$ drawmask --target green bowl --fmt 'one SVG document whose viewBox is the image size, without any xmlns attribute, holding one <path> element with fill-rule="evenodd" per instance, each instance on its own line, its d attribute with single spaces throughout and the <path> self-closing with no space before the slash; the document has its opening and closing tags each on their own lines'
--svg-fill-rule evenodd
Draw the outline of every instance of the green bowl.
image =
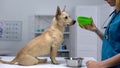
<svg viewBox="0 0 120 68">
<path fill-rule="evenodd" d="M 77 19 L 79 25 L 82 26 L 87 26 L 92 24 L 92 19 L 88 17 L 83 16 L 79 16 Z"/>
</svg>

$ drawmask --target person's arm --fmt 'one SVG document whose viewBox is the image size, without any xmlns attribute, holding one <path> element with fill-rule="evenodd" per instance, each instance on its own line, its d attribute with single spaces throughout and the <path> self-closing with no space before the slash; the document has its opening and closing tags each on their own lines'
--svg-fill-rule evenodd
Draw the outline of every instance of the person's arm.
<svg viewBox="0 0 120 68">
<path fill-rule="evenodd" d="M 98 29 L 96 27 L 96 30 L 94 32 L 99 36 L 102 41 L 104 37 L 104 36 L 102 32 Z"/>
<path fill-rule="evenodd" d="M 111 67 L 116 65 L 120 65 L 120 54 L 117 55 L 107 60 L 103 61 L 102 60 L 102 65 L 106 67 Z"/>
<path fill-rule="evenodd" d="M 86 66 L 87 64 L 87 68 L 106 68 L 118 65 L 120 65 L 120 54 L 117 55 L 104 61 L 99 62 L 93 61 L 87 61 Z"/>
</svg>

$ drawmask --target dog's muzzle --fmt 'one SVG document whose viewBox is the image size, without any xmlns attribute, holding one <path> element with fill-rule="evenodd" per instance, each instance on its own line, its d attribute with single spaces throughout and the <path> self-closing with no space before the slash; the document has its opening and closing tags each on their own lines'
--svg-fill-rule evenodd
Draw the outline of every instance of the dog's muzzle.
<svg viewBox="0 0 120 68">
<path fill-rule="evenodd" d="M 73 26 L 76 22 L 74 19 L 72 24 Z"/>
</svg>

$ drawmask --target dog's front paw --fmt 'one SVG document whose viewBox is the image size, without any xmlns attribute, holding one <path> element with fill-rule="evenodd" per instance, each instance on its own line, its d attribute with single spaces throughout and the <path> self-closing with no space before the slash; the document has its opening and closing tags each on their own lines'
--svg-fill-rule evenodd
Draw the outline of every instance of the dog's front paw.
<svg viewBox="0 0 120 68">
<path fill-rule="evenodd" d="M 59 65 L 59 63 L 57 62 L 53 62 L 52 60 L 52 64 Z"/>
</svg>

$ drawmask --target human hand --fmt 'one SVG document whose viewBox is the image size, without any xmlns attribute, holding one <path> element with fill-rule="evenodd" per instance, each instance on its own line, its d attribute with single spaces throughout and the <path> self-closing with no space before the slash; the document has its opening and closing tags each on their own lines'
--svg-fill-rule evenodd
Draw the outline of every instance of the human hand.
<svg viewBox="0 0 120 68">
<path fill-rule="evenodd" d="M 87 68 L 104 68 L 106 67 L 102 66 L 101 62 L 91 61 L 92 60 L 86 62 L 86 64 Z"/>
<path fill-rule="evenodd" d="M 92 31 L 93 32 L 94 32 L 98 29 L 97 28 L 94 23 L 93 21 L 93 17 L 92 20 L 92 24 L 87 26 L 80 26 L 81 28 Z"/>
</svg>

